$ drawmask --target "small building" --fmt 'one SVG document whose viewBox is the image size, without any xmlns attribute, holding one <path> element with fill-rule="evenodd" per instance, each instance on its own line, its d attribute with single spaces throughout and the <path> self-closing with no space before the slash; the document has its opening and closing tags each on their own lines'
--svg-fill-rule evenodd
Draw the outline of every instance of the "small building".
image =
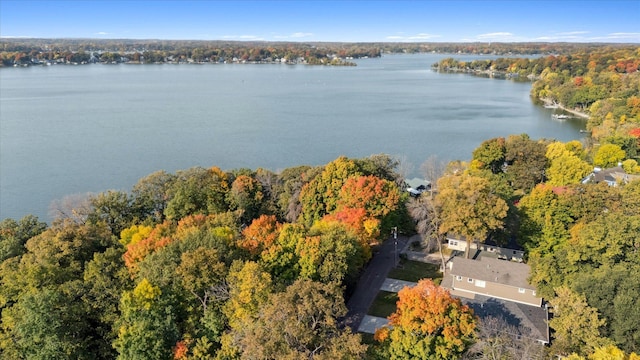
<svg viewBox="0 0 640 360">
<path fill-rule="evenodd" d="M 411 179 L 406 179 L 405 182 L 407 186 L 406 191 L 412 196 L 416 197 L 420 195 L 425 191 L 431 190 L 431 183 L 426 180 L 418 178 L 413 178 Z"/>
<path fill-rule="evenodd" d="M 490 254 L 499 259 L 522 262 L 524 257 L 524 250 L 496 246 L 489 241 L 482 243 L 472 241 L 470 247 L 471 250 L 480 251 Z M 447 247 L 452 250 L 464 252 L 466 251 L 467 243 L 466 238 L 462 236 L 447 235 Z"/>
</svg>

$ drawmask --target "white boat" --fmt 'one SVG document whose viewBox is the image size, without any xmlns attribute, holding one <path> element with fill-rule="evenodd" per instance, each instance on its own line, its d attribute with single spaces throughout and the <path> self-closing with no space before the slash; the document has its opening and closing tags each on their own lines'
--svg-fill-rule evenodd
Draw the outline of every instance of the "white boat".
<svg viewBox="0 0 640 360">
<path fill-rule="evenodd" d="M 551 117 L 556 120 L 565 120 L 570 118 L 570 116 L 562 114 L 552 114 Z"/>
</svg>

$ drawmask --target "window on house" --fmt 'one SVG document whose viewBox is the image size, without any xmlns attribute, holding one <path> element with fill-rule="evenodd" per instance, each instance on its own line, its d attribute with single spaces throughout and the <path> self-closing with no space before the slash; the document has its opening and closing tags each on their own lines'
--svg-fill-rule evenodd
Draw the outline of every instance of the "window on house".
<svg viewBox="0 0 640 360">
<path fill-rule="evenodd" d="M 459 281 L 463 280 L 462 279 L 462 276 L 456 276 L 456 280 Z"/>
<path fill-rule="evenodd" d="M 475 285 L 478 287 L 485 288 L 486 286 L 486 282 L 481 280 L 476 280 Z"/>
<path fill-rule="evenodd" d="M 523 288 L 519 288 L 519 293 L 525 294 L 523 293 L 525 293 L 525 289 Z"/>
<path fill-rule="evenodd" d="M 536 292 L 534 289 L 532 292 L 533 297 L 534 296 L 536 296 Z"/>
<path fill-rule="evenodd" d="M 468 278 L 468 282 L 471 283 L 475 282 L 474 281 L 474 279 L 470 278 Z"/>
</svg>

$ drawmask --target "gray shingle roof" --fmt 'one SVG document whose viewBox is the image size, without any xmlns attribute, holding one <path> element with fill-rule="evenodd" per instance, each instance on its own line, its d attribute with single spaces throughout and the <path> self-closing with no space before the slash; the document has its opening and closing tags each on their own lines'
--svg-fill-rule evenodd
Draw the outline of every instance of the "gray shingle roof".
<svg viewBox="0 0 640 360">
<path fill-rule="evenodd" d="M 531 286 L 527 280 L 530 270 L 529 266 L 525 264 L 485 257 L 482 257 L 478 260 L 467 259 L 460 257 L 455 257 L 452 261 L 451 275 L 470 278 L 507 285 L 520 288 L 535 290 L 535 287 Z"/>
</svg>

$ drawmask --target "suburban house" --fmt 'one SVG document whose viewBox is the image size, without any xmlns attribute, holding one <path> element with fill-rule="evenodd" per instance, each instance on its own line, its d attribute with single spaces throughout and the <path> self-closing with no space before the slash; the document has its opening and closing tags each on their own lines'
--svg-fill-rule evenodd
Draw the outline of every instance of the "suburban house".
<svg viewBox="0 0 640 360">
<path fill-rule="evenodd" d="M 536 295 L 535 288 L 527 282 L 529 274 L 529 266 L 523 263 L 512 262 L 488 257 L 481 257 L 477 260 L 455 257 L 449 263 L 448 275 L 453 278 L 452 289 L 516 302 L 534 306 L 542 306 L 542 299 Z"/>
<path fill-rule="evenodd" d="M 519 336 L 525 336 L 545 344 L 549 344 L 548 312 L 542 298 L 537 295 L 535 287 L 529 284 L 527 280 L 530 272 L 529 266 L 523 263 L 498 259 L 491 253 L 484 257 L 481 252 L 477 259 L 468 259 L 458 256 L 450 260 L 444 275 L 441 286 L 449 289 L 452 295 L 458 297 L 466 304 L 472 307 L 481 320 L 485 318 L 501 318 L 509 324 L 524 330 Z"/>
<path fill-rule="evenodd" d="M 522 262 L 524 255 L 524 251 L 518 249 L 506 248 L 497 246 L 490 243 L 482 243 L 472 242 L 470 246 L 470 250 L 482 251 L 491 254 L 500 259 Z M 467 243 L 466 239 L 462 236 L 446 235 L 447 243 L 447 247 L 452 250 L 464 252 L 466 251 Z"/>
<path fill-rule="evenodd" d="M 593 172 L 586 176 L 581 182 L 584 184 L 591 183 L 595 183 L 606 182 L 610 186 L 616 186 L 620 183 L 627 183 L 631 181 L 640 179 L 640 175 L 631 175 L 626 173 L 624 169 L 620 165 L 612 168 L 602 169 L 598 167 L 594 168 Z"/>
</svg>

